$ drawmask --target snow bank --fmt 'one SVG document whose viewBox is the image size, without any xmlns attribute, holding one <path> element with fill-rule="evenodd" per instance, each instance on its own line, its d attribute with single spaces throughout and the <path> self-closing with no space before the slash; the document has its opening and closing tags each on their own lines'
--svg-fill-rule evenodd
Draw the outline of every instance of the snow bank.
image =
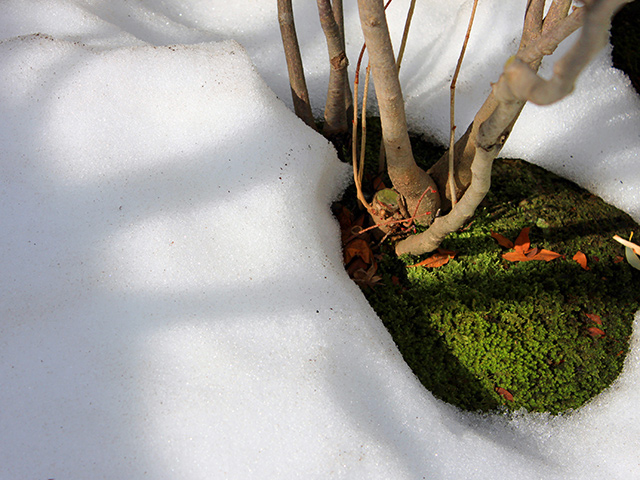
<svg viewBox="0 0 640 480">
<path fill-rule="evenodd" d="M 0 5 L 0 243 L 0 434 L 0 478 L 108 478 L 201 479 L 224 478 L 483 479 L 505 475 L 525 479 L 625 479 L 639 477 L 640 419 L 640 349 L 637 334 L 623 373 L 616 385 L 574 414 L 562 417 L 524 414 L 514 417 L 468 415 L 434 399 L 412 375 L 382 324 L 342 269 L 337 226 L 327 209 L 349 176 L 326 141 L 298 120 L 261 80 L 243 48 L 228 38 L 240 39 L 271 88 L 289 102 L 272 2 L 149 1 L 7 0 Z M 638 125 L 638 102 L 603 59 L 584 80 L 592 95 L 577 115 L 580 135 L 542 110 L 524 114 L 525 132 L 510 139 L 513 150 L 535 152 L 556 170 L 580 147 L 584 170 L 602 172 L 602 183 L 593 186 L 635 211 L 638 188 L 638 138 L 624 133 Z M 439 42 L 440 33 L 459 28 L 452 18 L 463 15 L 470 2 L 423 2 L 420 29 L 439 28 L 409 55 L 404 75 L 418 73 L 427 48 Z M 440 121 L 417 116 L 432 101 L 426 84 L 410 83 L 408 100 L 415 127 L 437 136 Z M 325 52 L 312 4 L 295 5 L 306 25 L 299 28 L 306 52 Z M 318 98 L 325 62 L 310 62 L 312 91 Z M 349 9 L 346 23 L 354 29 L 354 10 Z M 497 38 L 512 36 L 512 21 Z M 478 24 L 487 26 L 487 9 Z M 556 132 L 568 141 L 556 144 Z"/>
</svg>

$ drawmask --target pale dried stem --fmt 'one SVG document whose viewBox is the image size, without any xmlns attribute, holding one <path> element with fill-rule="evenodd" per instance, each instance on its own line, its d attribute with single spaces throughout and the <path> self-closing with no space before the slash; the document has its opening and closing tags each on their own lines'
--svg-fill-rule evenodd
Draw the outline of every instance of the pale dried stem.
<svg viewBox="0 0 640 480">
<path fill-rule="evenodd" d="M 399 71 L 401 65 L 405 50 L 411 23 L 415 8 L 416 0 L 411 0 L 411 2 L 407 15 L 403 32 L 401 43 L 397 57 L 397 66 Z"/>
<path fill-rule="evenodd" d="M 455 150 L 454 146 L 455 132 L 455 90 L 458 77 L 466 50 L 472 27 L 477 7 L 478 0 L 474 0 L 472 9 L 467 29 L 461 50 L 450 86 L 450 134 L 449 151 L 448 174 L 448 185 L 451 198 L 452 206 L 455 206 L 457 202 L 456 188 L 454 175 L 455 171 Z"/>
<path fill-rule="evenodd" d="M 368 64 L 366 68 L 365 80 L 363 94 L 362 111 L 361 116 L 362 120 L 361 135 L 360 164 L 359 169 L 359 182 L 361 185 L 362 182 L 364 170 L 366 151 L 366 110 L 367 104 L 369 83 L 370 77 L 370 64 Z"/>
<path fill-rule="evenodd" d="M 399 72 L 407 43 L 411 22 L 415 8 L 416 0 L 412 0 L 406 18 L 400 48 L 397 57 L 397 67 Z M 379 151 L 378 172 L 380 173 L 384 172 L 386 161 L 384 145 L 384 141 L 381 141 Z M 388 7 L 392 0 L 389 0 L 385 5 L 385 10 Z"/>
<path fill-rule="evenodd" d="M 364 168 L 364 163 L 358 164 L 358 137 L 357 133 L 358 125 L 358 101 L 359 79 L 360 68 L 365 48 L 363 45 L 357 62 L 354 82 L 353 103 L 352 138 L 352 159 L 354 182 L 356 189 L 356 195 L 361 204 L 369 211 L 371 211 L 371 206 L 366 200 L 362 191 L 362 172 Z M 366 122 L 366 103 L 363 109 L 363 123 Z M 361 153 L 365 147 L 364 141 L 361 144 Z M 363 135 L 366 131 L 365 126 L 363 128 Z M 362 102 L 366 102 L 366 94 Z"/>
<path fill-rule="evenodd" d="M 309 126 L 316 129 L 308 94 L 295 26 L 291 0 L 278 0 L 277 4 L 278 10 L 278 17 L 285 55 L 295 113 Z"/>
</svg>

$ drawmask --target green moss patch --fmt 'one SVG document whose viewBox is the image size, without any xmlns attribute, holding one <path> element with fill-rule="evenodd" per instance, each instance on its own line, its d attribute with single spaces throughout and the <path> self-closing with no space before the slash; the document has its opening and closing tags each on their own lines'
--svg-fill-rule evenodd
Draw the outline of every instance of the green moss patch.
<svg viewBox="0 0 640 480">
<path fill-rule="evenodd" d="M 447 238 L 441 247 L 459 254 L 439 269 L 407 268 L 425 257 L 396 258 L 390 245 L 382 245 L 378 273 L 384 277 L 380 285 L 365 289 L 365 295 L 391 333 L 405 359 L 424 385 L 439 398 L 467 410 L 492 410 L 501 405 L 511 409 L 558 413 L 581 405 L 608 386 L 620 373 L 628 347 L 634 314 L 640 307 L 640 273 L 623 261 L 624 249 L 611 238 L 615 233 L 625 236 L 638 227 L 629 216 L 573 184 L 537 167 L 518 160 L 497 160 L 495 166 L 492 190 L 479 209 L 472 223 Z M 492 230 L 514 240 L 523 227 L 530 227 L 531 244 L 566 256 L 553 261 L 509 262 L 500 256 L 507 250 L 490 237 Z M 589 271 L 584 269 L 571 258 L 578 250 L 587 255 Z"/>
</svg>

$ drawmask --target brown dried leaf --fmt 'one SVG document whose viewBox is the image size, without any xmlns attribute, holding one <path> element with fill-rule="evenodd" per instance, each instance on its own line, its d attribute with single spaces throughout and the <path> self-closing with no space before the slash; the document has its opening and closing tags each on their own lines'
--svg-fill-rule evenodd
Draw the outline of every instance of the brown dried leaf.
<svg viewBox="0 0 640 480">
<path fill-rule="evenodd" d="M 358 285 L 362 287 L 367 286 L 373 288 L 376 284 L 382 280 L 382 277 L 375 275 L 377 269 L 377 265 L 373 264 L 368 270 L 360 269 L 356 270 L 353 275 L 353 279 Z"/>
<path fill-rule="evenodd" d="M 505 389 L 500 387 L 496 387 L 495 390 L 498 394 L 502 396 L 505 400 L 509 401 L 513 401 L 514 399 L 513 395 L 508 391 Z"/>
<path fill-rule="evenodd" d="M 336 214 L 339 223 L 343 242 L 352 235 L 350 232 L 352 227 L 353 217 L 352 213 L 345 207 L 343 205 L 340 210 Z"/>
<path fill-rule="evenodd" d="M 356 257 L 347 265 L 347 272 L 353 280 L 356 271 L 361 270 L 365 271 L 369 269 L 370 265 L 362 260 L 360 257 Z"/>
<path fill-rule="evenodd" d="M 369 264 L 373 263 L 373 254 L 368 242 L 363 239 L 359 238 L 355 238 L 346 245 L 344 249 L 344 260 L 347 265 L 353 258 L 358 257 L 362 259 L 365 263 Z"/>
<path fill-rule="evenodd" d="M 541 251 L 539 248 L 535 247 L 534 248 L 530 248 L 530 249 L 523 252 L 526 257 L 532 260 L 533 260 L 536 255 Z"/>
<path fill-rule="evenodd" d="M 513 252 L 508 252 L 502 255 L 502 259 L 503 258 L 508 261 L 513 262 L 527 261 L 531 260 L 522 253 L 523 252 L 511 251 Z"/>
<path fill-rule="evenodd" d="M 579 251 L 571 258 L 575 261 L 585 270 L 590 270 L 590 269 L 587 265 L 587 258 L 586 256 L 583 252 Z"/>
<path fill-rule="evenodd" d="M 408 265 L 407 268 L 417 267 L 421 266 L 427 268 L 437 268 L 442 266 L 448 263 L 450 259 L 454 258 L 456 256 L 457 252 L 450 251 L 438 248 L 436 252 L 426 259 L 416 264 Z"/>
<path fill-rule="evenodd" d="M 499 245 L 510 249 L 514 248 L 514 243 L 510 240 L 502 235 L 498 233 L 491 231 L 491 236 L 497 241 Z"/>
<path fill-rule="evenodd" d="M 384 183 L 384 182 L 380 176 L 378 176 L 373 179 L 372 184 L 375 191 L 376 191 L 387 188 Z"/>
</svg>

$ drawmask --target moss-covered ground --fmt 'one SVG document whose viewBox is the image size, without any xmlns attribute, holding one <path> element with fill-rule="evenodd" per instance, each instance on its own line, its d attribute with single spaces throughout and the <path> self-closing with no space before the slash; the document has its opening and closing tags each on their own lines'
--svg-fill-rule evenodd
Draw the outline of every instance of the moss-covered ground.
<svg viewBox="0 0 640 480">
<path fill-rule="evenodd" d="M 623 260 L 624 249 L 610 238 L 615 234 L 627 237 L 632 230 L 640 236 L 640 228 L 629 216 L 577 186 L 542 169 L 519 160 L 500 159 L 495 162 L 491 190 L 471 223 L 448 237 L 441 247 L 457 252 L 456 257 L 440 268 L 406 267 L 424 258 L 397 258 L 389 241 L 377 248 L 378 273 L 383 279 L 373 287 L 364 287 L 364 293 L 392 335 L 409 366 L 434 395 L 463 409 L 487 411 L 502 408 L 558 413 L 579 407 L 611 384 L 622 369 L 635 312 L 640 308 L 640 274 Z M 613 23 L 614 65 L 626 71 L 638 89 L 640 0 L 626 6 Z M 492 230 L 514 240 L 523 227 L 530 227 L 531 244 L 565 255 L 553 261 L 508 262 L 501 257 L 506 250 L 491 237 Z M 425 168 L 439 156 L 443 149 L 414 137 L 414 152 Z M 373 118 L 369 122 L 369 157 L 376 159 L 379 139 L 379 123 Z M 588 271 L 571 258 L 578 250 L 586 254 Z M 369 165 L 369 172 L 375 172 L 375 166 Z"/>
<path fill-rule="evenodd" d="M 615 233 L 625 235 L 640 228 L 627 215 L 571 183 L 539 168 L 518 160 L 496 161 L 492 190 L 479 209 L 472 223 L 447 238 L 441 247 L 457 252 L 457 256 L 440 268 L 407 267 L 423 258 L 395 257 L 391 245 L 382 244 L 378 272 L 384 279 L 373 288 L 364 288 L 366 296 L 389 330 L 407 362 L 424 385 L 439 398 L 465 409 L 490 410 L 502 405 L 512 409 L 558 413 L 579 406 L 609 385 L 620 373 L 627 350 L 634 314 L 640 307 L 639 273 L 622 260 L 623 248 L 611 239 Z M 508 262 L 500 256 L 506 251 L 489 234 L 494 231 L 514 240 L 523 227 L 530 227 L 531 244 L 566 256 L 553 261 Z M 587 256 L 589 270 L 583 269 L 572 257 L 579 250 Z M 605 336 L 597 335 L 590 327 L 600 328 Z M 593 322 L 594 315 L 601 319 L 602 325 Z"/>
<path fill-rule="evenodd" d="M 408 364 L 424 385 L 436 396 L 463 409 L 487 411 L 503 406 L 512 409 L 558 413 L 578 407 L 611 384 L 621 371 L 628 347 L 634 315 L 640 304 L 640 273 L 625 262 L 623 247 L 611 238 L 615 234 L 626 236 L 633 231 L 640 235 L 640 227 L 626 214 L 572 183 L 522 160 L 498 159 L 494 164 L 491 190 L 478 209 L 472 222 L 446 238 L 441 248 L 457 252 L 456 257 L 439 268 L 409 267 L 426 257 L 396 257 L 392 242 L 386 241 L 375 249 L 381 281 L 363 291 L 391 334 Z M 509 262 L 501 257 L 508 250 L 491 237 L 492 231 L 514 240 L 524 227 L 528 227 L 532 246 L 557 252 L 565 257 L 550 261 Z M 380 134 L 379 120 L 371 117 L 368 121 L 367 176 L 375 176 Z M 412 139 L 416 160 L 425 169 L 443 153 L 444 149 L 414 135 Z M 579 250 L 586 255 L 588 271 L 572 258 Z M 346 193 L 355 211 L 354 191 Z"/>
</svg>

